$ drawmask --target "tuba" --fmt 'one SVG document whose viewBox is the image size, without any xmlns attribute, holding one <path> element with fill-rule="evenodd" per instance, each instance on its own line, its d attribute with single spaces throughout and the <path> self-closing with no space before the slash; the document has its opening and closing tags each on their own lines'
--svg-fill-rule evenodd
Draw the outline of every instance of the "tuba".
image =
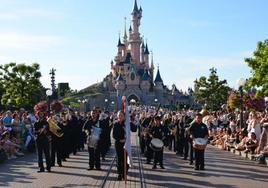
<svg viewBox="0 0 268 188">
<path fill-rule="evenodd" d="M 62 129 L 57 125 L 57 123 L 53 118 L 49 117 L 47 121 L 48 121 L 49 127 L 49 129 L 54 135 L 58 137 L 62 137 L 64 133 L 62 133 L 58 132 Z"/>
</svg>

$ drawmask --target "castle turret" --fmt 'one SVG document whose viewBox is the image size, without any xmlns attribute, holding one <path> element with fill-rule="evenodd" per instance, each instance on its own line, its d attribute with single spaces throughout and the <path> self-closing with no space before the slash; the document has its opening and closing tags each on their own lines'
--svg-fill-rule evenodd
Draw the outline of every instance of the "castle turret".
<svg viewBox="0 0 268 188">
<path fill-rule="evenodd" d="M 138 64 L 140 63 L 140 46 L 142 41 L 140 35 L 139 31 L 140 21 L 142 17 L 142 9 L 139 10 L 137 5 L 137 1 L 135 0 L 134 5 L 134 7 L 132 13 L 132 26 L 134 27 L 130 28 L 134 30 L 131 33 L 129 38 L 130 40 L 129 42 L 131 46 L 131 54 L 135 62 Z"/>
<path fill-rule="evenodd" d="M 116 63 L 120 63 L 118 62 L 122 61 L 124 53 L 123 55 L 125 47 L 125 46 L 121 41 L 120 36 L 119 34 L 119 37 L 117 47 L 118 48 L 117 57 L 116 55 L 114 59 Z"/>
<path fill-rule="evenodd" d="M 125 89 L 125 85 L 123 77 L 122 77 L 120 73 L 118 77 L 117 77 L 115 86 L 116 90 L 121 91 L 123 91 Z"/>
<path fill-rule="evenodd" d="M 151 61 L 150 70 L 149 68 L 150 72 L 151 79 L 153 82 L 154 78 L 154 64 L 153 55 L 153 51 L 151 54 Z"/>
<path fill-rule="evenodd" d="M 147 70 L 144 70 L 144 75 L 143 73 L 142 80 L 140 86 L 143 91 L 148 92 L 150 88 L 150 77 Z"/>
<path fill-rule="evenodd" d="M 141 62 L 142 64 L 145 60 L 144 59 L 144 55 L 145 47 L 144 42 L 142 42 L 141 49 Z"/>
<path fill-rule="evenodd" d="M 158 68 L 155 80 L 154 79 L 155 85 L 155 89 L 160 90 L 164 89 L 163 88 L 163 81 L 160 74 L 159 67 Z"/>
<path fill-rule="evenodd" d="M 145 47 L 144 54 L 144 61 L 147 69 L 148 67 L 149 69 L 149 54 L 150 54 L 148 49 L 148 45 L 147 42 Z"/>
<path fill-rule="evenodd" d="M 128 53 L 127 52 L 128 46 L 128 39 L 126 27 L 126 19 L 125 17 L 125 21 L 124 34 L 124 48 L 125 46 L 124 50 L 124 54 Z"/>
</svg>

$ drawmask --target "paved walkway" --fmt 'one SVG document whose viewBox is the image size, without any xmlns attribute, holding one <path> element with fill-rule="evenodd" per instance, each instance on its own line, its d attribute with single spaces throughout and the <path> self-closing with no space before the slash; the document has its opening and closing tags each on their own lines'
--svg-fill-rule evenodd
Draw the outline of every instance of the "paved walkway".
<svg viewBox="0 0 268 188">
<path fill-rule="evenodd" d="M 183 187 L 188 188 L 192 187 L 199 188 L 207 187 L 226 188 L 268 188 L 268 170 L 267 166 L 259 165 L 252 161 L 244 159 L 229 152 L 220 150 L 216 148 L 209 146 L 206 151 L 206 171 L 197 171 L 193 170 L 193 166 L 189 165 L 188 161 L 183 160 L 172 152 L 165 152 L 164 157 L 165 159 L 164 164 L 166 168 L 165 170 L 158 169 L 156 170 L 151 170 L 152 165 L 145 165 L 145 173 L 146 183 L 147 187 Z"/>
<path fill-rule="evenodd" d="M 213 147 L 209 147 L 206 152 L 206 171 L 194 171 L 193 167 L 172 152 L 165 151 L 164 158 L 165 170 L 160 169 L 152 170 L 152 165 L 144 164 L 144 174 L 147 187 L 184 187 L 188 188 L 193 187 L 200 188 L 204 187 L 237 188 L 241 187 L 246 188 L 264 188 L 268 187 L 268 170 L 267 166 L 261 166 L 249 160 L 245 160 L 229 152 L 223 151 Z M 88 163 L 88 156 L 87 152 L 80 152 L 77 156 L 72 156 L 68 161 L 63 163 L 64 167 L 54 167 L 52 173 L 36 173 L 37 169 L 38 171 L 35 154 L 31 154 L 15 160 L 11 160 L 4 164 L 0 164 L 0 187 L 19 187 L 23 188 L 38 187 L 100 187 L 114 156 L 114 150 L 112 149 L 107 159 L 102 165 L 103 171 L 87 171 Z M 134 167 L 129 170 L 129 180 L 125 186 L 124 181 L 116 182 L 116 166 L 114 165 L 106 183 L 105 187 L 140 187 L 139 170 L 138 159 L 136 153 L 138 150 L 134 147 L 133 151 L 134 161 Z"/>
</svg>

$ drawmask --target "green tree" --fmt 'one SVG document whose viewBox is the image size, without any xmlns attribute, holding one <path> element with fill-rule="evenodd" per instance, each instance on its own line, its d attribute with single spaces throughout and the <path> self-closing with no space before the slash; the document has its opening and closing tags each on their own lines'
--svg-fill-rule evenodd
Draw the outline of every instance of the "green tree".
<svg viewBox="0 0 268 188">
<path fill-rule="evenodd" d="M 3 65 L 0 66 L 0 81 L 2 85 L 4 92 L 1 99 L 1 103 L 4 105 L 11 105 L 17 107 L 24 107 L 33 106 L 37 101 L 42 88 L 43 88 L 40 81 L 41 74 L 39 70 L 40 66 L 35 63 L 31 65 L 11 63 Z"/>
<path fill-rule="evenodd" d="M 226 80 L 219 80 L 219 78 L 217 74 L 217 70 L 215 68 L 211 68 L 209 77 L 207 79 L 205 76 L 201 76 L 200 78 L 195 80 L 195 86 L 193 95 L 194 95 L 196 101 L 200 104 L 204 106 L 206 104 L 209 109 L 216 110 L 221 108 L 221 105 L 226 103 L 228 95 L 228 93 L 230 90 Z"/>
<path fill-rule="evenodd" d="M 263 95 L 268 95 L 268 40 L 263 41 L 265 42 L 258 42 L 257 47 L 258 48 L 254 51 L 253 56 L 249 58 L 245 58 L 245 61 L 251 69 L 251 73 L 252 73 L 251 77 L 247 80 L 247 86 L 252 87 L 256 87 L 261 89 L 258 91 L 258 95 L 262 94 Z"/>
</svg>

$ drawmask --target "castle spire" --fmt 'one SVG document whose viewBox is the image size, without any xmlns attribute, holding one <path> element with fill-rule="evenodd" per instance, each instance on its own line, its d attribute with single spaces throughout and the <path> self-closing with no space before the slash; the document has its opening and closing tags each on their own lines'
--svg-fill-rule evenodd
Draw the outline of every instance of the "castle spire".
<svg viewBox="0 0 268 188">
<path fill-rule="evenodd" d="M 127 18 L 125 16 L 124 21 L 125 21 L 124 24 L 124 40 L 127 40 L 127 35 L 126 24 L 126 20 Z"/>
<path fill-rule="evenodd" d="M 163 83 L 163 81 L 161 77 L 159 69 L 159 65 L 158 64 L 158 68 L 155 80 L 154 81 L 155 83 L 159 82 L 157 83 Z"/>
<path fill-rule="evenodd" d="M 133 9 L 132 14 L 138 13 L 139 11 L 137 4 L 137 1 L 135 0 L 134 4 L 134 8 Z"/>
<path fill-rule="evenodd" d="M 117 47 L 120 47 L 125 45 L 121 43 L 121 41 L 120 37 L 121 39 L 120 35 L 119 33 L 119 36 L 118 43 Z"/>
<path fill-rule="evenodd" d="M 147 42 L 146 43 L 145 50 L 144 54 L 147 54 L 148 56 L 149 52 Z"/>
<path fill-rule="evenodd" d="M 154 67 L 153 54 L 152 50 L 151 53 L 151 65 L 150 67 L 153 71 Z"/>
</svg>

